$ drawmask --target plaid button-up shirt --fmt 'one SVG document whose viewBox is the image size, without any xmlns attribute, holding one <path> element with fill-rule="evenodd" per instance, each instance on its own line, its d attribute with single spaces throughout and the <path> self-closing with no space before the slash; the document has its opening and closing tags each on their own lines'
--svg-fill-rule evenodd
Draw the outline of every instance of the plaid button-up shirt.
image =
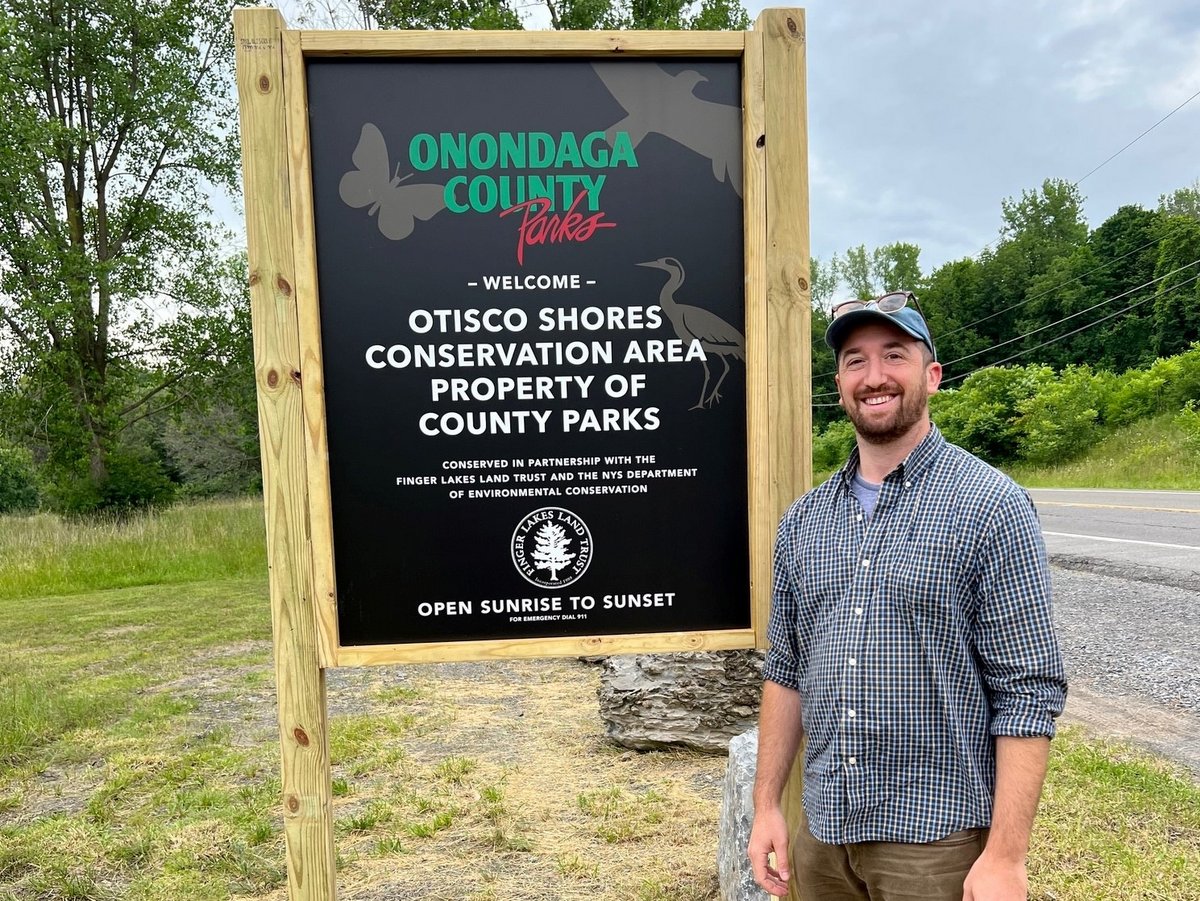
<svg viewBox="0 0 1200 901">
<path fill-rule="evenodd" d="M 858 463 L 857 450 L 838 474 L 794 503 L 781 520 L 775 549 L 773 603 L 764 678 L 800 692 L 806 737 L 804 803 L 811 831 L 828 844 L 873 841 L 930 842 L 957 830 L 990 825 L 995 772 L 994 736 L 1051 736 L 1067 695 L 1064 668 L 1052 621 L 1050 577 L 1036 511 L 1027 493 L 1004 475 L 944 439 L 935 426 L 885 482 L 871 517 L 866 517 L 849 484 Z"/>
</svg>

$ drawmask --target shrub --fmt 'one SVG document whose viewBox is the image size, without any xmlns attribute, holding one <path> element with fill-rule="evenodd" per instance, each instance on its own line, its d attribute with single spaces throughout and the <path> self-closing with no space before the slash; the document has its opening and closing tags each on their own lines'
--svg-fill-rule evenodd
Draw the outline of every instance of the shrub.
<svg viewBox="0 0 1200 901">
<path fill-rule="evenodd" d="M 123 449 L 110 457 L 108 463 L 108 480 L 103 489 L 102 508 L 106 510 L 123 511 L 166 504 L 174 500 L 177 487 L 168 477 L 160 460 L 148 451 L 137 449 Z"/>
<path fill-rule="evenodd" d="M 1176 356 L 1157 359 L 1148 369 L 1127 371 L 1118 381 L 1105 406 L 1105 420 L 1114 425 L 1123 425 L 1148 416 L 1178 411 L 1190 400 L 1200 399 L 1200 344 L 1195 344 L 1187 351 Z"/>
<path fill-rule="evenodd" d="M 1020 404 L 1032 397 L 1054 378 L 1053 372 L 1048 366 L 1031 365 L 1023 367 L 991 367 L 977 371 L 967 378 L 960 388 L 937 393 L 931 400 L 931 415 L 947 439 L 993 463 L 1015 460 L 1019 453 L 1022 434 Z"/>
<path fill-rule="evenodd" d="M 100 485 L 89 479 L 86 460 L 82 460 L 72 469 L 60 468 L 45 486 L 45 493 L 51 507 L 58 512 L 71 515 L 104 512 L 122 513 L 137 509 L 167 504 L 174 500 L 177 488 L 167 475 L 162 462 L 150 448 L 119 447 L 106 457 L 107 477 Z"/>
<path fill-rule="evenodd" d="M 829 423 L 822 432 L 814 435 L 813 444 L 813 472 L 828 472 L 838 469 L 843 465 L 853 448 L 856 440 L 853 425 L 849 420 L 843 419 Z"/>
<path fill-rule="evenodd" d="M 1036 394 L 1019 402 L 1020 418 L 1017 423 L 1021 431 L 1019 442 L 1021 456 L 1030 463 L 1044 465 L 1066 461 L 1078 455 L 1099 441 L 1105 435 L 1100 424 L 1100 413 L 1111 390 L 1114 377 L 1106 373 L 1093 374 L 1088 366 L 1069 366 L 1056 378 L 1044 384 Z"/>
<path fill-rule="evenodd" d="M 17 513 L 33 511 L 38 505 L 38 493 L 35 474 L 31 455 L 24 449 L 0 445 L 0 513 Z"/>
<path fill-rule="evenodd" d="M 1200 400 L 1193 399 L 1188 401 L 1185 407 L 1176 416 L 1175 421 L 1183 431 L 1185 444 L 1192 453 L 1200 456 Z"/>
</svg>

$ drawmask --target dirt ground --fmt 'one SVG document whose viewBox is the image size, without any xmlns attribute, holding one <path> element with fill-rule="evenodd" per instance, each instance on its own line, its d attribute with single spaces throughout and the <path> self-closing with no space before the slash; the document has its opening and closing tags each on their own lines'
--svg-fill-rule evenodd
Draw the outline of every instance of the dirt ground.
<svg viewBox="0 0 1200 901">
<path fill-rule="evenodd" d="M 616 899 L 694 901 L 719 898 L 716 874 L 716 831 L 726 758 L 684 751 L 643 753 L 620 749 L 606 738 L 597 705 L 598 667 L 575 659 L 398 666 L 331 671 L 328 684 L 328 706 L 333 719 L 380 712 L 374 698 L 391 688 L 411 689 L 413 698 L 400 700 L 395 710 L 422 723 L 403 739 L 402 792 L 430 796 L 456 810 L 455 823 L 427 839 L 401 835 L 401 853 L 378 853 L 379 828 L 365 835 L 338 833 L 339 897 L 345 901 L 403 901 L 407 899 Z M 376 797 L 397 791 L 368 772 L 355 775 L 354 764 L 335 764 L 333 776 L 355 783 L 353 795 L 335 798 L 335 820 L 344 822 Z M 274 730 L 274 698 L 265 695 L 239 714 Z M 468 760 L 475 765 L 460 784 L 446 785 L 445 762 Z M 285 901 L 283 890 L 256 898 Z"/>
</svg>

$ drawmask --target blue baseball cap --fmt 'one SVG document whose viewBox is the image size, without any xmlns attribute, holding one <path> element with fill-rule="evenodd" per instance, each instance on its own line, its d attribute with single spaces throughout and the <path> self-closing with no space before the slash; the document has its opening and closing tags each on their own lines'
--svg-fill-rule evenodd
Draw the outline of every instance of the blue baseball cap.
<svg viewBox="0 0 1200 901">
<path fill-rule="evenodd" d="M 937 359 L 936 349 L 927 324 L 921 314 L 912 306 L 906 305 L 900 309 L 890 312 L 885 312 L 873 306 L 865 306 L 851 310 L 833 319 L 826 330 L 825 343 L 837 354 L 852 330 L 865 323 L 873 321 L 885 322 L 897 327 L 910 336 L 922 342 L 929 348 L 934 360 Z"/>
</svg>

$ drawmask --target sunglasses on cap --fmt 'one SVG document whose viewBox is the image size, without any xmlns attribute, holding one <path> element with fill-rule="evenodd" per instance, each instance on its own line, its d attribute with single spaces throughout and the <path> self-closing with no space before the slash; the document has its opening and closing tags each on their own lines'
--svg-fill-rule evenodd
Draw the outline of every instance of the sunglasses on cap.
<svg viewBox="0 0 1200 901">
<path fill-rule="evenodd" d="M 849 300 L 836 304 L 831 310 L 831 318 L 835 319 L 852 311 L 863 309 L 874 309 L 887 314 L 895 313 L 904 308 L 911 302 L 919 314 L 925 318 L 916 297 L 911 291 L 886 293 L 871 300 Z"/>
</svg>

